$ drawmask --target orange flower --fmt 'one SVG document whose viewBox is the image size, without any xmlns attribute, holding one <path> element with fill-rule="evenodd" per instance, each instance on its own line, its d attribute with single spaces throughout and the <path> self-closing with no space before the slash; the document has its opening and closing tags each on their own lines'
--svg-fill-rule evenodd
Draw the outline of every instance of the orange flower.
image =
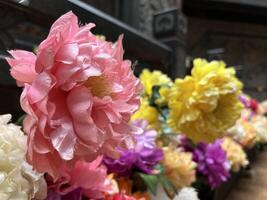
<svg viewBox="0 0 267 200">
<path fill-rule="evenodd" d="M 150 200 L 151 199 L 149 194 L 146 192 L 141 192 L 139 191 L 132 194 L 132 196 L 137 200 Z"/>
<path fill-rule="evenodd" d="M 120 192 L 124 192 L 128 195 L 130 195 L 132 192 L 132 186 L 133 184 L 131 180 L 124 178 L 120 178 L 116 181 L 118 182 Z"/>
</svg>

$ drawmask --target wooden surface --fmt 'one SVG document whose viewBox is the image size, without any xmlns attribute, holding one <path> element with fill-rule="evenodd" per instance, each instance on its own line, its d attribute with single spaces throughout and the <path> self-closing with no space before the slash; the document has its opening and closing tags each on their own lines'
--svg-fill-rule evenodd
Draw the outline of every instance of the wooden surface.
<svg viewBox="0 0 267 200">
<path fill-rule="evenodd" d="M 259 153 L 255 156 L 254 161 L 251 166 L 251 169 L 245 173 L 243 175 L 236 184 L 226 199 L 227 200 L 266 200 L 267 198 L 267 189 L 266 191 L 267 185 L 267 151 L 265 147 L 265 150 Z"/>
</svg>

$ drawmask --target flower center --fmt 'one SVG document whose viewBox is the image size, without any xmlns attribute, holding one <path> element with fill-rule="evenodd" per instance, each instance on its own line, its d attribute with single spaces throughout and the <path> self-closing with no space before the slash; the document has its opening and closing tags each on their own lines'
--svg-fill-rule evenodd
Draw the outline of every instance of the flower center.
<svg viewBox="0 0 267 200">
<path fill-rule="evenodd" d="M 95 96 L 102 98 L 105 96 L 111 96 L 112 92 L 111 88 L 106 78 L 102 75 L 98 76 L 89 77 L 86 82 L 83 84 L 88 88 L 90 89 L 91 93 Z"/>
</svg>

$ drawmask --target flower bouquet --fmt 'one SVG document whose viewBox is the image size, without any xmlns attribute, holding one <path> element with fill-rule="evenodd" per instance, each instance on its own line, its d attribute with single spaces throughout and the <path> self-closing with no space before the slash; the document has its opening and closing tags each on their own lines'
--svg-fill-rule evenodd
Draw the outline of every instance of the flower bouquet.
<svg viewBox="0 0 267 200">
<path fill-rule="evenodd" d="M 86 199 L 103 200 L 152 200 L 157 199 L 192 200 L 203 199 L 202 189 L 213 191 L 230 178 L 231 171 L 236 172 L 249 164 L 244 150 L 256 144 L 261 144 L 267 141 L 265 110 L 265 105 L 260 106 L 257 102 L 242 94 L 242 83 L 236 78 L 234 69 L 227 67 L 223 61 L 208 62 L 202 59 L 195 59 L 191 75 L 173 81 L 167 76 L 158 71 L 143 70 L 139 79 L 135 77 L 131 67 L 131 61 L 123 59 L 122 35 L 115 43 L 106 41 L 104 37 L 95 36 L 90 30 L 96 25 L 90 23 L 79 27 L 77 16 L 70 12 L 60 17 L 52 26 L 47 37 L 37 48 L 35 53 L 22 50 L 9 50 L 11 56 L 6 59 L 10 66 L 11 76 L 17 81 L 17 85 L 23 89 L 20 100 L 21 106 L 26 113 L 23 123 L 23 133 L 18 125 L 8 124 L 11 115 L 0 116 L 0 151 L 2 155 L 0 166 L 1 179 L 0 188 L 0 199 L 81 200 Z"/>
</svg>

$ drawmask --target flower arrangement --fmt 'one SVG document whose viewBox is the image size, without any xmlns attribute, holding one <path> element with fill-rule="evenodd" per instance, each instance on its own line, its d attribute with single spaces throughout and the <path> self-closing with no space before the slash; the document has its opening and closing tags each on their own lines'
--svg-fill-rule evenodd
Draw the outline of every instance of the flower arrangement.
<svg viewBox="0 0 267 200">
<path fill-rule="evenodd" d="M 26 148 L 26 142 L 27 138 L 17 125 L 11 123 L 7 123 L 11 120 L 11 114 L 5 115 L 0 115 L 0 153 L 1 157 L 0 164 L 0 173 L 1 177 L 0 190 L 0 195 L 1 199 L 5 200 L 10 199 L 17 199 L 26 200 L 35 198 L 36 199 L 41 200 L 46 197 L 47 189 L 46 183 L 43 174 L 37 172 L 33 170 L 31 166 L 25 161 L 24 156 Z"/>
<path fill-rule="evenodd" d="M 94 35 L 91 31 L 95 24 L 79 26 L 77 17 L 70 11 L 60 17 L 52 26 L 47 38 L 36 48 L 36 53 L 20 50 L 9 51 L 11 57 L 7 58 L 12 76 L 23 90 L 21 97 L 21 106 L 26 114 L 23 124 L 24 134 L 17 125 L 7 123 L 11 117 L 7 115 L 0 116 L 0 173 L 1 177 L 0 190 L 1 199 L 79 200 L 83 199 L 132 200 L 168 199 L 181 200 L 198 200 L 198 185 L 202 184 L 213 190 L 229 179 L 232 172 L 238 172 L 249 164 L 245 150 L 257 144 L 267 143 L 267 134 L 266 103 L 259 104 L 256 100 L 242 94 L 242 83 L 236 78 L 234 68 L 230 68 L 222 61 L 209 62 L 203 59 L 195 59 L 191 75 L 173 81 L 166 75 L 159 71 L 151 71 L 144 69 L 139 78 L 135 77 L 131 68 L 131 62 L 123 59 L 122 35 L 116 43 L 106 41 L 106 37 Z"/>
<path fill-rule="evenodd" d="M 69 192 L 81 188 L 83 195 L 89 198 L 102 198 L 106 189 L 106 168 L 102 162 L 102 158 L 105 154 L 116 159 L 119 155 L 117 148 L 127 149 L 131 147 L 133 131 L 129 124 L 130 116 L 139 108 L 139 94 L 142 88 L 139 79 L 133 75 L 130 61 L 123 59 L 122 37 L 114 44 L 96 36 L 89 31 L 96 25 L 90 23 L 79 28 L 77 16 L 70 12 L 62 16 L 53 24 L 47 38 L 37 47 L 37 54 L 21 50 L 9 51 L 13 58 L 6 58 L 11 67 L 11 74 L 16 80 L 19 86 L 23 87 L 21 98 L 21 106 L 27 115 L 24 120 L 24 129 L 28 137 L 26 159 L 38 172 L 47 173 L 51 181 L 51 185 L 58 193 L 65 195 Z M 88 176 L 81 177 L 86 171 Z"/>
<path fill-rule="evenodd" d="M 265 143 L 265 122 L 266 118 L 263 113 L 263 108 L 259 106 L 256 100 L 246 95 L 242 94 L 242 84 L 235 76 L 235 72 L 233 68 L 227 68 L 225 63 L 217 61 L 210 62 L 200 59 L 195 59 L 192 71 L 192 75 L 188 76 L 183 79 L 176 79 L 174 83 L 163 74 L 158 72 L 152 72 L 145 70 L 140 75 L 142 83 L 144 87 L 140 109 L 132 116 L 132 119 L 145 119 L 149 123 L 148 127 L 154 128 L 159 132 L 156 141 L 157 145 L 164 150 L 164 158 L 160 163 L 162 170 L 161 175 L 169 181 L 169 183 L 162 181 L 161 185 L 170 197 L 174 197 L 176 192 L 188 186 L 193 185 L 197 186 L 199 182 L 206 185 L 212 189 L 218 188 L 222 183 L 228 181 L 232 172 L 237 172 L 246 167 L 249 163 L 246 153 L 246 147 L 253 147 L 257 142 L 261 143 Z M 235 131 L 242 132 L 235 135 Z M 153 111 L 148 111 L 148 107 Z"/>
</svg>

